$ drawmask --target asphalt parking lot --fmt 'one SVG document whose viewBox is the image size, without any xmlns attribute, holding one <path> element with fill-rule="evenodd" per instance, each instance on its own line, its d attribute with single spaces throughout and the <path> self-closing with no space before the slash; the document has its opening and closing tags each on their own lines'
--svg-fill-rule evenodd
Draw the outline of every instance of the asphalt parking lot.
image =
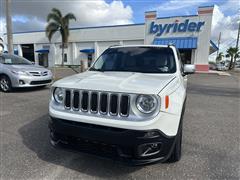
<svg viewBox="0 0 240 180">
<path fill-rule="evenodd" d="M 189 77 L 187 105 L 184 120 L 183 143 L 183 153 L 182 158 L 179 162 L 171 164 L 161 163 L 145 166 L 132 167 L 121 164 L 117 162 L 63 149 L 54 149 L 49 143 L 49 136 L 47 124 L 48 118 L 48 109 L 49 89 L 32 89 L 17 91 L 6 94 L 0 92 L 0 153 L 1 157 L 0 166 L 0 179 L 106 179 L 209 179 L 240 179 L 240 80 L 240 74 L 238 73 L 231 76 L 221 76 L 214 74 L 196 74 Z"/>
</svg>

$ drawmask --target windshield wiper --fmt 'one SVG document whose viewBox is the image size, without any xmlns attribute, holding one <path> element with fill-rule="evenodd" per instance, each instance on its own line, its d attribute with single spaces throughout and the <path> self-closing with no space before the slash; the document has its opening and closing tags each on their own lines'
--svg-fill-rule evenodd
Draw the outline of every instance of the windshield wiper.
<svg viewBox="0 0 240 180">
<path fill-rule="evenodd" d="M 103 72 L 105 71 L 101 69 L 97 69 L 93 67 L 92 67 L 88 70 L 92 71 L 96 71 Z"/>
</svg>

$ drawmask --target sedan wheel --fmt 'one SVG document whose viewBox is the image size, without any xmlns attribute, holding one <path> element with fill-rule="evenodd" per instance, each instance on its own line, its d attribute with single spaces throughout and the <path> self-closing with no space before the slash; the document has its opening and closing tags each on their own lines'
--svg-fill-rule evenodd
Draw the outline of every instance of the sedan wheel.
<svg viewBox="0 0 240 180">
<path fill-rule="evenodd" d="M 11 82 L 9 78 L 5 76 L 1 76 L 3 77 L 0 77 L 0 87 L 3 92 L 9 92 L 11 89 Z"/>
</svg>

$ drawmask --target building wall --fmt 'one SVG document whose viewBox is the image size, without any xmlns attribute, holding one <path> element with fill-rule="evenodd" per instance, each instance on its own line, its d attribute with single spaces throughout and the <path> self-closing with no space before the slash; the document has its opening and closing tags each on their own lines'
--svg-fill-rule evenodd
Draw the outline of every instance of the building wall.
<svg viewBox="0 0 240 180">
<path fill-rule="evenodd" d="M 81 49 L 95 49 L 94 46 L 94 42 L 78 42 L 77 44 L 76 42 L 77 49 L 78 53 L 77 51 L 75 58 L 74 56 L 74 65 L 80 65 L 80 61 L 83 60 L 87 60 L 87 54 L 85 53 L 80 52 Z"/>
<path fill-rule="evenodd" d="M 101 27 L 70 29 L 70 35 L 69 39 L 68 48 L 63 51 L 67 53 L 67 57 L 68 61 L 63 64 L 68 65 L 80 65 L 81 60 L 87 59 L 87 54 L 79 52 L 82 49 L 94 49 L 95 51 L 93 59 L 95 59 L 106 49 L 110 46 L 114 45 L 127 44 L 132 44 L 136 43 L 139 44 L 143 44 L 144 38 L 144 24 L 138 24 L 134 25 L 111 26 Z M 62 60 L 62 50 L 60 47 L 61 41 L 60 34 L 58 33 L 54 35 L 50 43 L 46 37 L 45 32 L 33 32 L 19 33 L 15 33 L 13 40 L 16 47 L 22 44 L 34 44 L 34 51 L 41 49 L 48 44 L 50 46 L 48 58 L 49 58 L 49 66 L 60 65 Z M 38 53 L 35 52 L 35 61 L 38 65 Z"/>
<path fill-rule="evenodd" d="M 85 42 L 106 41 L 110 41 L 131 40 L 140 40 L 144 39 L 143 34 L 144 36 L 144 24 L 132 24 L 134 25 L 129 25 L 109 26 L 97 27 L 83 28 L 71 29 L 70 31 L 69 42 Z M 14 33 L 13 36 L 14 36 L 13 41 L 14 44 L 38 44 L 49 43 L 49 40 L 47 39 L 44 31 L 40 31 L 42 32 L 30 32 Z M 61 38 L 59 33 L 57 33 L 53 36 L 52 41 L 52 43 L 61 43 Z"/>
<path fill-rule="evenodd" d="M 209 6 L 211 7 L 199 7 L 198 10 L 198 15 L 190 16 L 169 17 L 167 18 L 157 18 L 156 11 L 152 11 L 148 12 L 145 13 L 145 44 L 152 44 L 154 39 L 157 38 L 188 37 L 197 37 L 198 39 L 197 44 L 197 48 L 196 50 L 192 50 L 192 62 L 197 65 L 196 66 L 198 70 L 207 70 L 208 68 L 209 45 L 210 41 L 211 30 L 212 20 L 213 10 L 213 6 Z M 200 31 L 196 31 L 190 32 L 191 31 L 181 32 L 173 32 L 172 29 L 168 32 L 165 30 L 163 34 L 155 33 L 151 33 L 151 26 L 153 21 L 155 25 L 156 24 L 161 24 L 162 29 L 164 25 L 169 24 L 179 23 L 184 23 L 186 19 L 189 19 L 189 23 L 192 22 L 198 23 L 200 22 L 204 22 L 204 24 L 200 29 Z"/>
<path fill-rule="evenodd" d="M 140 45 L 144 44 L 144 40 L 130 40 L 128 41 L 123 41 L 122 44 L 125 45 Z"/>
<path fill-rule="evenodd" d="M 71 31 L 69 39 L 69 42 L 86 42 L 93 41 L 91 42 L 98 41 L 96 42 L 103 41 L 111 41 L 130 40 L 134 40 L 143 39 L 144 31 L 144 24 L 139 24 L 135 25 L 127 25 L 117 26 L 103 27 L 87 28 L 83 28 L 72 30 Z"/>
<path fill-rule="evenodd" d="M 54 66 L 54 63 L 56 58 L 55 54 L 56 56 L 56 49 L 55 44 L 43 43 L 35 43 L 34 46 L 34 51 L 41 49 L 43 49 L 45 47 L 49 47 L 49 52 L 52 52 L 48 54 L 49 65 L 50 67 Z M 36 52 L 34 53 L 35 57 L 35 63 L 38 64 L 39 62 L 38 52 L 37 54 Z"/>
</svg>

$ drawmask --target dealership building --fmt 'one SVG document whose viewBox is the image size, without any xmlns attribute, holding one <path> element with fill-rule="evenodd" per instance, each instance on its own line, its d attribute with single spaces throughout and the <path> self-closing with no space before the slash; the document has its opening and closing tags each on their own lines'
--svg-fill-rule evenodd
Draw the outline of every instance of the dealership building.
<svg viewBox="0 0 240 180">
<path fill-rule="evenodd" d="M 71 28 L 68 46 L 64 48 L 64 65 L 80 65 L 82 61 L 93 61 L 106 49 L 111 46 L 118 45 L 141 45 L 145 44 L 158 45 L 165 45 L 172 44 L 176 46 L 180 51 L 183 63 L 188 64 L 195 64 L 198 71 L 208 71 L 208 55 L 217 50 L 217 46 L 210 40 L 213 11 L 214 7 L 212 6 L 206 6 L 202 7 L 198 7 L 198 12 L 194 15 L 167 17 L 157 17 L 156 11 L 145 12 L 145 22 L 140 24 L 92 27 L 76 28 Z M 62 60 L 62 52 L 61 39 L 60 35 L 55 35 L 50 43 L 47 38 L 44 31 L 36 31 L 32 32 L 21 32 L 13 34 L 14 53 L 23 56 L 37 64 L 52 68 L 55 65 L 60 65 Z"/>
</svg>

